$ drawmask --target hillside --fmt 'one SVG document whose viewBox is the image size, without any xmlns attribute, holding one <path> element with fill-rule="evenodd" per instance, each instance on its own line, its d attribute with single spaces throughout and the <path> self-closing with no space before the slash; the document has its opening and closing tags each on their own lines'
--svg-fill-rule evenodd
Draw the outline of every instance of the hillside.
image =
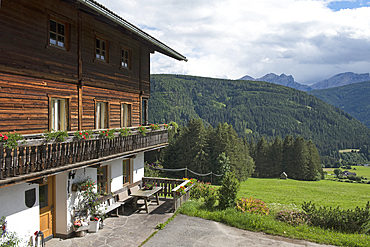
<svg viewBox="0 0 370 247">
<path fill-rule="evenodd" d="M 369 95 L 370 89 L 370 81 L 365 82 L 361 82 L 334 88 L 319 90 L 313 90 L 308 93 L 311 94 L 321 99 L 330 104 L 340 108 L 356 118 L 368 127 L 370 128 L 370 99 Z"/>
<path fill-rule="evenodd" d="M 205 123 L 214 127 L 220 122 L 226 122 L 232 125 L 238 134 L 249 139 L 258 139 L 262 136 L 269 138 L 279 136 L 283 138 L 288 134 L 295 136 L 300 135 L 306 139 L 314 142 L 322 154 L 328 153 L 329 150 L 360 147 L 370 139 L 370 129 L 348 114 L 338 108 L 330 105 L 312 95 L 290 88 L 265 82 L 228 80 L 178 75 L 151 75 L 151 96 L 149 102 L 149 121 L 161 123 L 175 121 L 181 125 L 185 125 L 192 118 L 202 118 Z"/>
</svg>

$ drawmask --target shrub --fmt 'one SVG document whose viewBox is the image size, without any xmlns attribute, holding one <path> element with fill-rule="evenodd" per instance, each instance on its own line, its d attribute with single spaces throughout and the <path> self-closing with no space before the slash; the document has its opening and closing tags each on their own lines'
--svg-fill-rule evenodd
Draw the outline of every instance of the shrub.
<svg viewBox="0 0 370 247">
<path fill-rule="evenodd" d="M 235 177 L 234 173 L 230 172 L 226 172 L 222 181 L 221 186 L 218 191 L 218 195 L 219 205 L 221 209 L 225 209 L 228 207 L 234 207 L 235 205 L 235 201 L 237 193 L 240 187 L 240 185 L 238 181 Z"/>
<path fill-rule="evenodd" d="M 298 211 L 280 210 L 276 215 L 276 219 L 279 221 L 284 222 L 290 225 L 296 226 L 299 225 L 303 225 L 310 221 L 309 220 L 307 214 L 303 212 Z"/>
<path fill-rule="evenodd" d="M 14 232 L 9 231 L 7 228 L 7 224 L 6 217 L 2 216 L 0 220 L 0 247 L 4 247 L 19 246 L 20 242 L 21 242 L 16 233 Z"/>
<path fill-rule="evenodd" d="M 203 198 L 205 197 L 205 193 L 206 187 L 210 185 L 210 183 L 206 183 L 198 181 L 196 181 L 194 186 L 192 188 L 190 194 L 190 198 L 199 200 L 197 199 Z"/>
<path fill-rule="evenodd" d="M 311 225 L 329 229 L 333 229 L 339 231 L 349 233 L 360 233 L 364 231 L 364 227 L 370 219 L 370 205 L 368 201 L 367 205 L 363 209 L 358 207 L 354 210 L 341 210 L 338 206 L 337 208 L 325 207 L 316 207 L 314 203 L 309 202 L 309 203 L 304 202 L 302 207 L 308 216 Z"/>
<path fill-rule="evenodd" d="M 236 209 L 237 209 L 243 212 L 248 212 L 263 215 L 268 215 L 269 213 L 269 209 L 266 205 L 262 200 L 251 198 L 253 197 L 247 198 L 241 197 L 243 198 L 238 199 L 237 202 Z"/>
<path fill-rule="evenodd" d="M 207 209 L 211 209 L 215 203 L 217 199 L 216 194 L 217 194 L 217 190 L 213 187 L 209 186 L 211 185 L 206 185 L 205 188 L 204 193 L 204 197 L 205 205 Z"/>
</svg>

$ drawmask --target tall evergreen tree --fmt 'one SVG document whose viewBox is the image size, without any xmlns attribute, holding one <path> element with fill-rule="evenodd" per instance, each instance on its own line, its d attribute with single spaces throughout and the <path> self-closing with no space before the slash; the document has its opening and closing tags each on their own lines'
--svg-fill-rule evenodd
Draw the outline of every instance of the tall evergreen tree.
<svg viewBox="0 0 370 247">
<path fill-rule="evenodd" d="M 289 178 L 294 174 L 294 170 L 293 153 L 293 148 L 294 140 L 293 136 L 289 135 L 287 135 L 284 140 L 283 145 L 283 157 L 282 168 L 283 172 L 286 172 Z"/>
<path fill-rule="evenodd" d="M 268 177 L 269 169 L 271 169 L 268 158 L 268 152 L 269 148 L 268 144 L 264 138 L 263 136 L 258 142 L 257 144 L 256 151 L 255 167 L 254 176 L 257 177 Z"/>
<path fill-rule="evenodd" d="M 294 142 L 293 153 L 294 170 L 293 171 L 292 178 L 298 179 L 301 180 L 306 180 L 308 179 L 309 169 L 309 154 L 306 142 L 303 137 L 297 137 Z"/>
<path fill-rule="evenodd" d="M 271 166 L 271 170 L 270 177 L 279 177 L 280 175 L 283 171 L 282 165 L 283 159 L 283 145 L 282 140 L 278 135 L 269 149 L 269 158 Z"/>
</svg>

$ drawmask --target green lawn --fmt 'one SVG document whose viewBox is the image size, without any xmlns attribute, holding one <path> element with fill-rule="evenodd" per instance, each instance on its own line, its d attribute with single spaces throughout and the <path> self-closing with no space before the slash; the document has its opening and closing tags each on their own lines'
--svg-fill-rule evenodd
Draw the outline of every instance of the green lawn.
<svg viewBox="0 0 370 247">
<path fill-rule="evenodd" d="M 266 203 L 271 209 L 290 208 L 297 208 L 301 209 L 301 206 L 304 201 L 311 201 L 320 206 L 328 206 L 335 207 L 339 206 L 344 209 L 353 209 L 357 206 L 363 208 L 370 199 L 370 184 L 360 184 L 354 183 L 336 182 L 328 180 L 314 181 L 304 181 L 276 179 L 262 179 L 250 178 L 246 181 L 241 183 L 241 188 L 238 194 L 238 198 L 243 197 L 251 197 L 260 199 Z M 363 168 L 370 169 L 367 167 L 360 167 Z"/>
</svg>

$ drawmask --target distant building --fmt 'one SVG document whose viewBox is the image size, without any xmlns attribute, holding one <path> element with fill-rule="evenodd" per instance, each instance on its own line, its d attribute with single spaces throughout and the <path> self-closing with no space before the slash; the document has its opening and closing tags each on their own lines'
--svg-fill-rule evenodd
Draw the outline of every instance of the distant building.
<svg viewBox="0 0 370 247">
<path fill-rule="evenodd" d="M 356 176 L 356 173 L 352 173 L 348 171 L 344 171 L 343 174 L 345 176 L 350 176 L 351 175 Z"/>
<path fill-rule="evenodd" d="M 287 179 L 288 175 L 284 172 L 280 175 L 280 179 Z"/>
</svg>

